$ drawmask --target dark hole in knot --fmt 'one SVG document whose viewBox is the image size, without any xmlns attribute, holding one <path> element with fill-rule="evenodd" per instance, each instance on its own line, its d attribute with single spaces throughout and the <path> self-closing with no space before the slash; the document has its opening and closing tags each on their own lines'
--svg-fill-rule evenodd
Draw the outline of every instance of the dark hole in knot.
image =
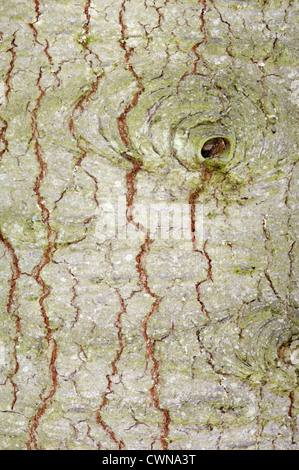
<svg viewBox="0 0 299 470">
<path fill-rule="evenodd" d="M 228 140 L 222 137 L 216 137 L 210 139 L 206 141 L 201 150 L 201 155 L 205 158 L 209 158 L 218 157 L 225 151 L 230 148 L 230 144 Z"/>
</svg>

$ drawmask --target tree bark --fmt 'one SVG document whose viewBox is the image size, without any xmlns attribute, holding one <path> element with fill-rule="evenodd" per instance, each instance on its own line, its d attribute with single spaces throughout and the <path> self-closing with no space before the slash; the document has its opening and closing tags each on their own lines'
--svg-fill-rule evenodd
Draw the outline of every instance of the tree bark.
<svg viewBox="0 0 299 470">
<path fill-rule="evenodd" d="M 0 6 L 0 180 L 1 184 L 0 233 L 1 332 L 0 337 L 0 449 L 164 449 L 297 449 L 299 393 L 298 241 L 298 159 L 296 153 L 299 85 L 296 44 L 298 36 L 295 22 L 298 6 L 293 0 L 106 0 L 2 0 Z"/>
</svg>

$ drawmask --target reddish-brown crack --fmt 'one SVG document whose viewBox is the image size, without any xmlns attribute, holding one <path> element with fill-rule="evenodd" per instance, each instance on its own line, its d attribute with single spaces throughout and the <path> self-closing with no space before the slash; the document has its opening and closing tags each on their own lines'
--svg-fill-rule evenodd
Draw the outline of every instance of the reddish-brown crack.
<svg viewBox="0 0 299 470">
<path fill-rule="evenodd" d="M 92 441 L 97 448 L 97 450 L 101 450 L 101 445 L 95 441 L 91 434 L 91 429 L 89 424 L 87 422 L 87 430 L 86 434 L 88 438 Z"/>
<path fill-rule="evenodd" d="M 206 314 L 209 319 L 210 317 L 209 311 L 206 308 L 201 298 L 200 287 L 202 284 L 208 281 L 213 281 L 212 276 L 212 261 L 207 252 L 206 248 L 207 244 L 207 239 L 205 242 L 202 251 L 197 248 L 196 231 L 196 201 L 199 195 L 203 191 L 207 178 L 212 178 L 212 172 L 203 166 L 203 170 L 202 187 L 195 189 L 197 190 L 192 191 L 189 197 L 190 217 L 191 238 L 193 249 L 193 251 L 205 256 L 206 260 L 208 264 L 207 275 L 206 279 L 203 280 L 196 283 L 195 287 L 197 294 L 197 300 L 200 304 L 202 312 Z"/>
<path fill-rule="evenodd" d="M 290 403 L 288 411 L 288 416 L 291 420 L 292 439 L 292 444 L 296 444 L 295 435 L 297 429 L 296 422 L 297 415 L 295 414 L 294 413 L 294 400 L 295 402 L 294 396 L 292 392 L 290 392 L 289 397 Z"/>
<path fill-rule="evenodd" d="M 137 82 L 138 90 L 135 94 L 131 103 L 127 106 L 123 112 L 118 118 L 118 127 L 120 136 L 126 147 L 130 148 L 130 141 L 128 133 L 127 121 L 127 117 L 130 112 L 137 104 L 138 100 L 140 96 L 143 91 L 143 86 L 142 86 L 140 78 L 135 71 L 130 61 L 131 56 L 134 51 L 134 48 L 127 49 L 126 40 L 126 27 L 124 21 L 124 15 L 126 11 L 126 4 L 127 0 L 124 0 L 121 6 L 121 9 L 119 13 L 119 22 L 121 29 L 121 39 L 119 42 L 121 47 L 125 53 L 125 62 L 128 69 L 131 73 Z"/>
<path fill-rule="evenodd" d="M 123 314 L 127 313 L 126 312 L 126 305 L 124 300 L 120 293 L 119 289 L 116 289 L 117 294 L 119 298 L 119 300 L 121 304 L 121 309 L 114 324 L 114 325 L 117 329 L 118 333 L 118 337 L 119 347 L 117 353 L 113 362 L 112 363 L 112 376 L 113 376 L 117 373 L 117 369 L 116 365 L 120 358 L 124 348 L 121 319 L 122 319 Z"/>
<path fill-rule="evenodd" d="M 89 26 L 91 18 L 90 11 L 91 0 L 86 0 L 86 5 L 85 3 L 84 11 L 86 19 L 85 23 L 84 24 L 84 32 L 87 38 L 89 35 Z"/>
<path fill-rule="evenodd" d="M 85 107 L 89 101 L 90 97 L 95 93 L 96 93 L 101 79 L 104 76 L 105 72 L 100 73 L 102 74 L 97 75 L 95 80 L 92 84 L 90 89 L 79 99 L 72 112 L 69 122 L 69 129 L 72 136 L 77 142 L 77 145 L 81 154 L 76 163 L 75 167 L 75 171 L 81 166 L 82 162 L 87 155 L 87 151 L 83 149 L 77 138 L 74 126 L 74 122 L 75 118 L 79 118 L 83 114 Z"/>
<path fill-rule="evenodd" d="M 294 398 L 292 392 L 290 392 L 289 397 L 290 401 L 290 405 L 288 411 L 288 416 L 289 418 L 293 418 L 293 414 Z"/>
<path fill-rule="evenodd" d="M 136 80 L 138 85 L 138 90 L 134 96 L 130 105 L 126 107 L 122 114 L 118 118 L 118 128 L 120 137 L 128 149 L 131 147 L 131 142 L 129 136 L 127 124 L 126 120 L 129 113 L 137 104 L 139 97 L 143 90 L 140 79 L 136 73 L 130 62 L 131 55 L 134 49 L 127 50 L 126 43 L 126 27 L 124 21 L 124 15 L 126 11 L 126 0 L 124 0 L 121 6 L 121 9 L 119 13 L 119 22 L 121 29 L 121 36 L 120 45 L 125 53 L 125 61 L 128 68 Z M 123 152 L 122 156 L 131 163 L 133 167 L 131 171 L 127 174 L 126 179 L 127 193 L 126 197 L 127 211 L 126 210 L 127 223 L 131 223 L 141 230 L 145 233 L 146 231 L 140 224 L 135 222 L 133 218 L 133 200 L 136 193 L 135 180 L 138 173 L 142 167 L 142 162 L 133 158 L 127 152 Z"/>
<path fill-rule="evenodd" d="M 10 287 L 8 300 L 6 308 L 8 315 L 13 315 L 15 319 L 16 332 L 14 338 L 14 353 L 15 367 L 11 374 L 10 374 L 8 378 L 13 388 L 13 399 L 11 407 L 11 410 L 13 410 L 17 400 L 18 388 L 17 384 L 13 380 L 14 376 L 18 373 L 19 368 L 19 364 L 17 354 L 17 348 L 19 341 L 19 337 L 21 334 L 21 318 L 16 314 L 14 306 L 15 304 L 15 299 L 14 299 L 16 288 L 17 282 L 21 275 L 21 272 L 19 266 L 19 260 L 13 247 L 6 237 L 3 234 L 0 229 L 0 241 L 5 245 L 7 249 L 10 254 L 12 261 L 12 276 L 10 280 Z"/>
<path fill-rule="evenodd" d="M 201 191 L 201 188 L 197 188 L 196 190 L 191 193 L 189 199 L 190 215 L 190 219 L 191 239 L 194 251 L 199 251 L 197 247 L 196 232 L 196 201 Z"/>
<path fill-rule="evenodd" d="M 122 329 L 122 316 L 126 313 L 127 305 L 118 288 L 115 288 L 115 291 L 118 297 L 120 304 L 120 309 L 115 320 L 114 325 L 117 329 L 118 343 L 118 348 L 115 356 L 111 364 L 112 373 L 106 375 L 107 381 L 107 387 L 103 397 L 102 403 L 97 411 L 96 419 L 98 424 L 100 424 L 104 431 L 108 433 L 111 438 L 118 446 L 119 450 L 123 449 L 126 446 L 122 440 L 117 440 L 114 432 L 104 421 L 101 414 L 103 409 L 106 405 L 108 401 L 108 395 L 114 393 L 111 387 L 112 382 L 112 378 L 118 373 L 117 368 L 117 364 L 120 359 L 124 349 L 124 345 Z M 109 254 L 107 254 L 106 259 L 113 268 L 113 264 Z"/>
<path fill-rule="evenodd" d="M 161 432 L 160 439 L 163 451 L 168 449 L 168 444 L 169 428 L 171 421 L 170 414 L 169 410 L 161 407 L 158 392 L 160 375 L 159 372 L 159 363 L 154 354 L 155 350 L 155 344 L 156 342 L 148 337 L 146 331 L 146 327 L 144 324 L 144 336 L 147 342 L 148 357 L 150 357 L 153 363 L 151 374 L 153 381 L 153 385 L 150 390 L 152 400 L 157 410 L 163 414 L 163 420 Z M 146 320 L 148 320 L 155 311 L 157 307 L 155 302 L 151 311 Z"/>
<path fill-rule="evenodd" d="M 44 48 L 44 52 L 47 58 L 50 65 L 53 65 L 53 61 L 52 57 L 49 52 L 49 43 L 47 39 L 46 41 L 46 47 Z"/>
<path fill-rule="evenodd" d="M 162 9 L 162 6 L 158 7 L 157 8 L 155 0 L 154 1 L 154 7 L 158 15 L 158 22 L 157 26 L 153 27 L 151 31 L 149 32 L 152 33 L 155 29 L 159 29 L 161 26 L 162 22 L 164 18 L 164 17 L 160 10 Z"/>
<path fill-rule="evenodd" d="M 73 172 L 73 178 L 87 155 L 87 152 L 80 143 L 76 133 L 74 123 L 76 119 L 80 118 L 85 110 L 85 108 L 93 94 L 97 93 L 100 81 L 106 73 L 103 71 L 102 73 L 98 73 L 95 79 L 88 90 L 80 97 L 71 114 L 68 125 L 72 137 L 76 140 L 80 155 L 75 164 Z M 98 55 L 89 48 L 87 40 L 90 33 L 90 22 L 91 18 L 90 11 L 91 0 L 87 0 L 84 7 L 85 21 L 83 26 L 84 34 L 83 40 L 81 42 L 85 50 L 90 54 L 94 55 L 101 66 L 101 61 Z M 93 180 L 95 184 L 94 200 L 98 208 L 99 204 L 97 197 L 98 184 L 95 177 L 86 171 L 86 172 Z M 62 199 L 67 192 L 67 188 L 62 191 L 60 196 L 57 201 L 56 200 L 54 210 L 56 209 L 57 205 Z M 61 65 L 58 70 L 54 73 L 59 87 L 60 81 L 58 74 L 61 69 Z M 86 61 L 87 54 L 85 54 L 84 58 Z M 90 218 L 85 224 L 89 222 Z"/>
<path fill-rule="evenodd" d="M 32 419 L 30 423 L 29 434 L 29 440 L 27 443 L 27 450 L 39 450 L 37 439 L 37 429 L 39 425 L 39 421 L 44 414 L 56 391 L 58 384 L 57 375 L 57 371 L 55 366 L 57 355 L 57 344 L 54 338 L 51 338 L 52 350 L 50 364 L 49 366 L 51 374 L 52 385 L 51 389 L 49 393 L 43 400 L 43 404 L 37 413 Z M 50 333 L 50 330 L 47 331 Z"/>
<path fill-rule="evenodd" d="M 57 83 L 57 87 L 59 87 L 61 85 L 61 81 L 59 77 L 58 76 L 59 72 L 60 74 L 61 68 L 61 64 L 55 72 L 53 72 L 53 74 L 55 77 Z"/>
<path fill-rule="evenodd" d="M 72 292 L 73 296 L 70 303 L 75 310 L 76 314 L 75 313 L 75 317 L 72 323 L 72 328 L 77 322 L 79 317 L 80 311 L 79 307 L 75 304 L 76 301 L 78 296 L 77 294 L 76 287 L 77 287 L 79 282 L 76 276 L 75 276 L 71 270 L 71 268 L 69 268 L 68 271 L 74 281 L 74 283 L 72 287 Z"/>
<path fill-rule="evenodd" d="M 48 348 L 52 348 L 51 357 L 49 367 L 51 378 L 51 389 L 49 393 L 43 400 L 43 404 L 35 416 L 31 419 L 29 429 L 29 440 L 27 443 L 27 449 L 38 449 L 37 438 L 37 429 L 41 418 L 45 412 L 55 393 L 58 385 L 57 377 L 57 373 L 55 365 L 57 354 L 57 345 L 56 341 L 53 337 L 53 332 L 50 326 L 50 321 L 46 311 L 45 302 L 51 293 L 51 289 L 47 285 L 41 276 L 42 271 L 51 261 L 52 256 L 56 249 L 57 232 L 53 230 L 50 224 L 50 212 L 46 206 L 42 195 L 40 191 L 42 182 L 47 173 L 47 165 L 43 158 L 43 154 L 39 139 L 39 135 L 37 115 L 40 108 L 41 102 L 45 95 L 46 90 L 42 88 L 40 84 L 42 77 L 42 71 L 41 68 L 39 74 L 36 85 L 40 93 L 37 99 L 36 105 L 31 114 L 31 120 L 32 134 L 31 139 L 34 143 L 36 156 L 40 167 L 40 171 L 33 189 L 37 199 L 37 204 L 41 212 L 42 220 L 45 226 L 47 233 L 47 247 L 39 262 L 32 270 L 32 276 L 41 288 L 43 295 L 39 298 L 39 303 L 46 330 L 46 337 Z"/>
<path fill-rule="evenodd" d="M 141 249 L 140 251 L 136 257 L 136 265 L 139 276 L 139 279 L 142 285 L 146 292 L 156 300 L 160 299 L 160 302 L 162 299 L 152 292 L 148 284 L 148 280 L 147 273 L 143 265 L 143 259 L 145 255 L 149 253 L 150 246 L 153 242 L 153 240 L 149 238 L 149 234 L 146 234 L 146 238 L 144 244 L 142 244 Z"/>
<path fill-rule="evenodd" d="M 8 128 L 8 123 L 4 119 L 0 118 L 3 123 L 3 125 L 0 131 L 0 142 L 3 142 L 4 147 L 3 148 L 0 152 L 0 164 L 1 162 L 4 154 L 8 149 L 8 142 L 5 136 L 6 136 L 6 132 Z"/>
<path fill-rule="evenodd" d="M 179 90 L 182 82 L 188 77 L 192 75 L 196 75 L 203 76 L 204 78 L 205 75 L 201 73 L 197 72 L 197 68 L 198 62 L 202 59 L 200 55 L 198 54 L 197 49 L 199 46 L 203 41 L 200 41 L 193 46 L 191 50 L 194 55 L 195 55 L 195 59 L 193 63 L 193 68 L 191 72 L 187 72 L 183 74 L 181 78 L 179 80 L 176 89 L 177 95 L 179 92 Z"/>
<path fill-rule="evenodd" d="M 47 165 L 43 158 L 41 146 L 39 140 L 38 124 L 37 119 L 37 114 L 40 107 L 41 102 L 45 95 L 46 90 L 42 88 L 40 84 L 42 76 L 42 70 L 40 69 L 39 75 L 36 84 L 40 92 L 37 100 L 36 105 L 31 114 L 31 122 L 32 132 L 31 141 L 35 141 L 35 149 L 37 160 L 40 166 L 40 172 L 37 178 L 36 183 L 34 187 L 34 191 L 37 197 L 38 201 L 38 205 L 41 211 L 43 222 L 47 225 L 48 233 L 50 232 L 49 220 L 50 214 L 44 203 L 43 197 L 41 196 L 40 191 L 41 184 L 47 172 Z"/>
<path fill-rule="evenodd" d="M 136 265 L 141 284 L 145 290 L 154 300 L 152 309 L 142 322 L 143 334 L 146 344 L 146 362 L 152 361 L 151 376 L 153 380 L 153 385 L 150 390 L 151 397 L 155 408 L 163 414 L 163 421 L 160 439 L 163 450 L 168 448 L 167 438 L 169 433 L 170 415 L 168 410 L 164 409 L 160 406 L 158 393 L 159 381 L 159 361 L 154 357 L 155 342 L 147 333 L 148 322 L 150 318 L 157 310 L 162 298 L 153 293 L 149 287 L 148 282 L 147 274 L 143 264 L 143 259 L 153 241 L 149 237 L 147 230 L 139 223 L 134 220 L 133 215 L 133 202 L 136 192 L 135 180 L 138 173 L 142 167 L 142 162 L 134 159 L 127 153 L 121 154 L 132 164 L 133 168 L 127 175 L 126 179 L 127 191 L 126 199 L 127 209 L 126 213 L 127 223 L 131 223 L 146 235 L 145 243 L 141 247 L 141 251 L 136 257 Z M 127 50 L 126 43 L 126 28 L 124 19 L 126 0 L 124 0 L 119 15 L 119 23 L 121 27 L 121 34 L 122 38 L 120 44 L 125 53 L 125 61 L 128 68 L 136 80 L 138 85 L 138 90 L 134 96 L 132 101 L 125 109 L 118 119 L 118 126 L 120 137 L 128 149 L 131 145 L 127 124 L 127 117 L 129 113 L 137 104 L 139 97 L 143 90 L 141 82 L 130 62 L 131 55 L 134 51 L 134 49 Z"/>
<path fill-rule="evenodd" d="M 206 42 L 207 40 L 207 35 L 208 35 L 205 22 L 205 18 L 204 16 L 206 12 L 207 8 L 207 0 L 199 0 L 199 4 L 202 4 L 202 10 L 201 8 L 200 18 L 201 22 L 200 31 L 204 34 L 204 38 L 203 41 Z"/>
<path fill-rule="evenodd" d="M 84 110 L 84 109 L 90 98 L 93 94 L 97 91 L 100 79 L 103 77 L 104 73 L 104 71 L 102 74 L 97 76 L 95 81 L 91 84 L 91 89 L 89 90 L 79 99 L 72 112 L 71 117 L 69 121 L 69 129 L 71 133 L 72 136 L 77 140 L 74 128 L 74 122 L 75 116 L 77 113 L 77 118 L 81 116 L 83 114 Z"/>
<path fill-rule="evenodd" d="M 75 130 L 75 120 L 81 117 L 91 97 L 97 92 L 100 81 L 104 76 L 106 72 L 102 72 L 97 74 L 89 89 L 79 99 L 74 107 L 69 120 L 68 127 L 72 137 L 76 140 L 80 155 L 75 164 L 73 172 L 73 178 L 87 155 L 87 152 L 80 143 Z M 83 26 L 84 36 L 81 43 L 87 52 L 95 56 L 99 64 L 101 65 L 101 61 L 98 55 L 89 48 L 87 40 L 90 33 L 90 22 L 91 18 L 90 11 L 91 0 L 87 0 L 84 7 L 85 21 Z M 94 200 L 97 206 L 99 205 L 97 195 L 98 184 L 96 178 L 89 173 L 87 174 L 94 180 L 95 186 Z M 54 210 L 56 209 L 57 205 L 62 199 L 67 192 L 67 188 L 62 191 L 60 196 L 57 201 L 56 200 Z M 56 78 L 58 86 L 61 84 L 58 75 L 61 69 L 61 65 L 54 74 Z M 87 54 L 83 57 L 86 61 Z"/>
<path fill-rule="evenodd" d="M 146 344 L 146 360 L 147 368 L 150 361 L 152 362 L 151 375 L 153 382 L 150 392 L 153 403 L 155 407 L 163 416 L 163 420 L 160 438 L 160 440 L 163 450 L 168 450 L 168 443 L 169 427 L 171 420 L 169 410 L 162 408 L 160 404 L 158 391 L 160 380 L 160 372 L 159 374 L 160 365 L 154 354 L 156 341 L 151 338 L 148 334 L 148 322 L 158 309 L 163 298 L 154 293 L 150 288 L 148 282 L 148 276 L 144 264 L 144 258 L 149 251 L 150 247 L 153 242 L 147 233 L 144 244 L 142 245 L 139 253 L 136 257 L 136 265 L 139 276 L 140 283 L 145 290 L 154 300 L 151 311 L 148 314 L 143 320 L 142 325 L 143 336 Z"/>
<path fill-rule="evenodd" d="M 169 45 L 167 45 L 165 53 L 166 53 L 166 59 L 160 74 L 152 79 L 155 80 L 160 78 L 163 77 L 164 74 L 167 66 L 169 62 L 170 58 Z"/>
<path fill-rule="evenodd" d="M 117 329 L 118 339 L 119 346 L 114 359 L 111 365 L 112 373 L 106 376 L 108 383 L 106 391 L 103 398 L 102 403 L 97 412 L 97 423 L 101 425 L 104 430 L 118 446 L 119 450 L 124 449 L 125 445 L 123 441 L 116 438 L 115 434 L 111 428 L 105 423 L 101 415 L 102 410 L 106 405 L 108 401 L 108 395 L 114 392 L 111 387 L 112 382 L 112 378 L 117 374 L 117 362 L 119 361 L 124 348 L 123 336 L 122 331 L 122 323 L 121 325 L 122 316 L 126 311 L 126 304 L 123 298 L 120 293 L 119 289 L 115 289 L 120 301 L 121 307 L 116 319 L 114 325 Z"/>
<path fill-rule="evenodd" d="M 223 18 L 222 14 L 219 9 L 215 4 L 214 0 L 210 0 L 214 8 L 218 14 L 222 23 L 226 24 L 228 29 L 229 35 L 229 43 L 226 48 L 226 50 L 227 54 L 231 57 L 233 57 L 231 50 L 232 44 L 232 38 L 236 39 L 232 31 L 230 23 Z"/>
<path fill-rule="evenodd" d="M 35 26 L 35 24 L 38 22 L 41 15 L 40 9 L 40 5 L 39 0 L 33 0 L 35 5 L 35 15 L 36 13 L 35 20 L 31 23 L 29 23 L 29 27 L 32 29 L 34 37 L 35 42 L 41 45 L 43 45 L 37 40 L 38 32 Z"/>
<path fill-rule="evenodd" d="M 190 72 L 186 72 L 180 79 L 177 85 L 177 93 L 179 93 L 180 86 L 183 80 L 189 76 L 194 75 L 205 76 L 205 75 L 197 72 L 197 67 L 200 60 L 204 61 L 203 60 L 199 53 L 197 52 L 197 48 L 202 44 L 207 42 L 208 37 L 208 33 L 206 27 L 205 20 L 204 16 L 207 8 L 207 0 L 199 0 L 199 4 L 203 6 L 200 13 L 199 18 L 201 22 L 200 31 L 203 35 L 203 38 L 195 44 L 194 45 L 191 49 L 191 52 L 195 55 L 195 59 L 193 63 L 193 68 Z"/>
<path fill-rule="evenodd" d="M 108 395 L 114 392 L 112 391 L 111 386 L 111 377 L 108 373 L 106 377 L 108 382 L 108 383 L 106 391 L 103 398 L 102 403 L 97 412 L 97 416 L 96 418 L 97 422 L 110 437 L 117 445 L 119 450 L 122 450 L 125 446 L 124 442 L 122 440 L 118 440 L 115 435 L 115 434 L 111 428 L 105 423 L 101 415 L 103 408 L 107 405 L 108 399 Z"/>
<path fill-rule="evenodd" d="M 43 51 L 46 56 L 50 66 L 53 65 L 53 60 L 49 52 L 49 44 L 48 40 L 45 41 L 46 45 L 44 46 L 38 39 L 38 31 L 35 26 L 38 22 L 41 15 L 42 14 L 40 10 L 40 4 L 39 0 L 33 0 L 35 5 L 35 15 L 36 13 L 35 20 L 31 23 L 29 23 L 29 27 L 30 27 L 33 33 L 34 38 L 34 42 L 44 48 Z"/>
<path fill-rule="evenodd" d="M 90 15 L 91 0 L 86 0 L 86 2 L 84 6 L 84 9 L 85 21 L 83 25 L 83 35 L 81 38 L 80 42 L 87 53 L 85 54 L 84 58 L 86 59 L 88 55 L 89 54 L 94 56 L 100 65 L 101 61 L 99 55 L 91 49 L 88 45 L 90 34 L 90 29 L 91 13 Z M 92 68 L 92 62 L 90 62 L 91 66 Z"/>
<path fill-rule="evenodd" d="M 103 420 L 101 414 L 102 410 L 106 405 L 108 401 L 108 397 L 107 399 L 108 394 L 113 393 L 111 389 L 111 380 L 109 375 L 106 376 L 108 383 L 107 389 L 106 391 L 101 405 L 97 413 L 97 422 L 110 437 L 118 446 L 118 450 L 122 450 L 125 446 L 123 441 L 117 439 L 114 433 L 110 428 Z"/>
<path fill-rule="evenodd" d="M 205 256 L 208 263 L 208 266 L 207 275 L 206 279 L 199 281 L 195 286 L 197 294 L 197 300 L 200 304 L 201 308 L 201 311 L 206 314 L 207 317 L 210 318 L 210 313 L 205 306 L 205 305 L 201 297 L 200 287 L 202 284 L 211 280 L 212 282 L 212 262 L 206 250 L 207 240 L 206 240 L 204 244 L 203 251 L 204 256 Z"/>
<path fill-rule="evenodd" d="M 148 278 L 147 273 L 143 264 L 143 260 L 145 256 L 149 252 L 150 246 L 153 242 L 150 238 L 148 233 L 142 225 L 134 220 L 133 215 L 133 200 L 136 192 L 135 181 L 136 176 L 141 167 L 141 163 L 135 162 L 132 161 L 134 168 L 127 176 L 127 222 L 134 224 L 136 228 L 142 231 L 146 236 L 145 242 L 141 247 L 140 251 L 136 257 L 136 266 L 139 276 L 140 283 L 145 290 L 154 300 L 151 310 L 142 322 L 142 330 L 146 345 L 146 363 L 148 368 L 149 361 L 152 361 L 151 376 L 153 381 L 153 385 L 150 390 L 151 397 L 155 408 L 163 414 L 163 420 L 160 438 L 161 445 L 165 451 L 168 447 L 167 441 L 169 433 L 169 426 L 171 421 L 169 411 L 160 406 L 158 391 L 160 377 L 159 372 L 159 363 L 154 354 L 155 348 L 155 340 L 149 337 L 147 330 L 148 328 L 148 321 L 157 310 L 162 299 L 163 298 L 152 292 L 148 284 Z"/>
<path fill-rule="evenodd" d="M 86 170 L 85 171 L 86 173 L 94 182 L 95 187 L 94 194 L 93 198 L 97 207 L 99 207 L 99 202 L 97 196 L 97 192 L 99 188 L 98 187 L 98 182 L 95 176 L 90 173 Z"/>
<path fill-rule="evenodd" d="M 126 179 L 126 185 L 127 189 L 126 198 L 126 208 L 127 206 L 126 213 L 127 223 L 131 223 L 136 226 L 136 228 L 146 233 L 146 231 L 141 224 L 135 222 L 133 218 L 133 210 L 134 208 L 133 203 L 134 197 L 136 193 L 136 189 L 135 182 L 136 176 L 141 169 L 143 165 L 139 162 L 135 161 L 125 154 L 122 155 L 132 163 L 133 167 L 132 171 L 127 174 Z"/>
<path fill-rule="evenodd" d="M 162 22 L 164 18 L 164 16 L 160 11 L 166 3 L 166 1 L 163 6 L 161 6 L 157 7 L 156 2 L 157 1 L 153 0 L 153 5 L 150 7 L 154 8 L 158 16 L 158 20 L 157 25 L 153 27 L 148 31 L 147 28 L 148 24 L 142 24 L 140 21 L 139 23 L 142 27 L 144 30 L 146 38 L 148 38 L 147 43 L 146 47 L 145 45 L 145 50 L 147 50 L 149 46 L 150 42 L 150 36 L 153 32 L 154 30 L 159 29 L 161 28 Z M 144 2 L 144 3 L 145 8 L 149 8 L 148 7 L 146 0 Z"/>
<path fill-rule="evenodd" d="M 12 87 L 11 86 L 12 73 L 15 67 L 16 55 L 15 49 L 18 47 L 15 41 L 16 39 L 16 32 L 14 32 L 12 40 L 10 49 L 7 51 L 10 52 L 12 57 L 11 58 L 10 65 L 8 71 L 6 75 L 5 83 L 6 87 L 5 95 L 7 102 L 9 99 L 9 95 L 11 91 Z"/>
</svg>

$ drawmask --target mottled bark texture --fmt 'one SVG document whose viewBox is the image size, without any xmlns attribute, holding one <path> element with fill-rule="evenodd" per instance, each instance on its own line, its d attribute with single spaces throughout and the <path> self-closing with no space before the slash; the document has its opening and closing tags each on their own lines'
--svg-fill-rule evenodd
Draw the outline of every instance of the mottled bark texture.
<svg viewBox="0 0 299 470">
<path fill-rule="evenodd" d="M 0 338 L 0 448 L 11 449 L 298 449 L 299 388 L 298 243 L 295 238 L 298 227 L 298 168 L 296 151 L 299 79 L 296 75 L 298 1 L 288 0 L 0 0 L 0 180 L 1 184 L 0 235 L 1 330 Z M 190 240 L 182 240 L 161 236 L 150 233 L 137 209 L 137 204 L 187 205 L 190 222 Z M 118 224 L 127 229 L 127 237 L 100 231 L 104 207 L 115 208 L 121 199 L 126 204 Z"/>
</svg>

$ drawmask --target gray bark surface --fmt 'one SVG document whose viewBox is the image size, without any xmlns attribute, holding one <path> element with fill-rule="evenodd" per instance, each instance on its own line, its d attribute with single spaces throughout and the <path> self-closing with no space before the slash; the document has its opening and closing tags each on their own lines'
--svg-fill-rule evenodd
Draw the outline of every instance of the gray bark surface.
<svg viewBox="0 0 299 470">
<path fill-rule="evenodd" d="M 298 182 L 297 131 L 299 95 L 298 58 L 298 2 L 285 0 L 2 0 L 0 4 L 0 291 L 0 449 L 20 450 L 95 449 L 298 449 L 299 368 L 298 265 Z M 175 220 L 168 222 L 163 236 L 148 225 L 148 210 L 159 208 L 186 210 L 189 238 L 175 238 Z M 219 148 L 205 143 L 213 137 Z M 210 153 L 202 157 L 202 146 Z"/>
</svg>

